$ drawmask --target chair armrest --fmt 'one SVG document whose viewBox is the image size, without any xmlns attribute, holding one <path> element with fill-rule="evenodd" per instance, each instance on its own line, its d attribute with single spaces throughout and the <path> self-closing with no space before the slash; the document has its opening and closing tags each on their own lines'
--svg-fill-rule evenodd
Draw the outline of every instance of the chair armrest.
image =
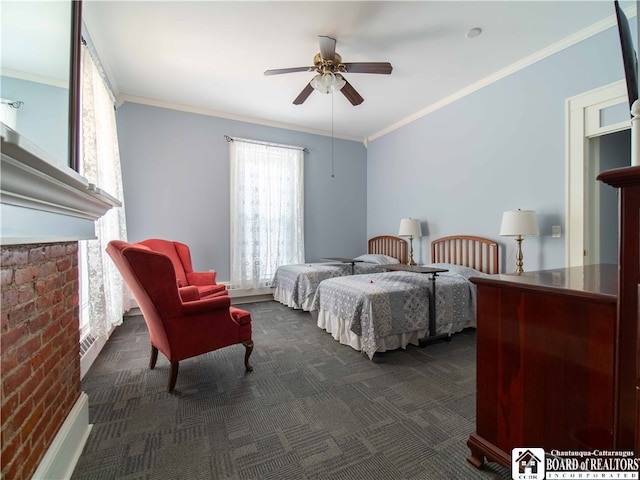
<svg viewBox="0 0 640 480">
<path fill-rule="evenodd" d="M 208 285 L 212 285 L 216 284 L 216 280 L 217 272 L 213 271 L 209 271 L 207 272 L 187 272 L 186 275 L 188 281 L 190 285 L 201 285 L 199 286 Z"/>
<path fill-rule="evenodd" d="M 251 323 L 252 319 L 250 312 L 233 306 L 231 306 L 230 311 L 232 318 L 240 325 L 246 325 Z"/>
<path fill-rule="evenodd" d="M 204 296 L 204 298 L 206 298 L 218 296 L 228 296 L 229 294 L 228 289 L 227 291 L 226 286 L 222 285 L 218 285 L 223 288 L 217 289 L 212 293 L 210 293 Z"/>
<path fill-rule="evenodd" d="M 227 288 L 226 285 L 222 284 L 216 284 L 210 285 L 212 284 L 206 284 L 208 285 L 203 285 L 209 292 L 210 290 L 215 294 L 222 292 L 225 293 L 227 292 Z"/>
<path fill-rule="evenodd" d="M 182 302 L 189 302 L 197 300 L 200 300 L 200 295 L 197 286 L 187 286 L 185 287 L 179 287 L 179 292 Z"/>
<path fill-rule="evenodd" d="M 229 296 L 225 295 L 213 297 L 182 303 L 182 309 L 185 315 L 192 315 L 220 310 L 228 310 L 231 304 L 231 300 Z"/>
</svg>

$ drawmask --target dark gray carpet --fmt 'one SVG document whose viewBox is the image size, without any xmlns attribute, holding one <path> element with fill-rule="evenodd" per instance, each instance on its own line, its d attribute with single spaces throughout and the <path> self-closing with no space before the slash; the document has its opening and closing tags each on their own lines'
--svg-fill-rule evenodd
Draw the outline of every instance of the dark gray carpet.
<svg viewBox="0 0 640 480">
<path fill-rule="evenodd" d="M 252 312 L 255 347 L 252 357 L 254 372 L 245 375 L 243 364 L 244 347 L 237 345 L 181 362 L 175 394 L 165 392 L 169 362 L 160 354 L 155 370 L 148 370 L 149 344 L 143 317 L 127 317 L 123 325 L 118 327 L 81 384 L 90 399 L 90 421 L 94 426 L 74 472 L 73 479 L 266 479 L 510 479 L 510 472 L 491 463 L 478 470 L 466 462 L 468 436 L 474 429 L 475 401 L 475 332 L 472 328 L 453 336 L 452 342 L 436 342 L 424 348 L 413 347 L 384 354 L 374 362 L 349 347 L 336 343 L 329 334 L 318 328 L 309 314 L 293 310 L 273 301 L 240 306 Z"/>
</svg>

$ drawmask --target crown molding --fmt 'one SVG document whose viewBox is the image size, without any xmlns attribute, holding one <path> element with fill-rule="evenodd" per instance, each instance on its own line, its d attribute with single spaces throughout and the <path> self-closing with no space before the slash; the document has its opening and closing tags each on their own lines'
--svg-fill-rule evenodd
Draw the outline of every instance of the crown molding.
<svg viewBox="0 0 640 480">
<path fill-rule="evenodd" d="M 362 143 L 364 143 L 365 138 L 338 134 L 316 129 L 307 128 L 296 125 L 271 121 L 264 119 L 239 115 L 192 106 L 172 103 L 150 98 L 130 95 L 121 93 L 117 97 L 116 107 L 119 107 L 127 102 L 140 104 L 173 110 L 210 116 L 243 122 L 278 128 L 316 135 L 332 137 Z"/>
<path fill-rule="evenodd" d="M 64 79 L 60 79 L 38 75 L 31 73 L 18 71 L 16 70 L 4 68 L 0 68 L 0 75 L 41 84 L 67 89 L 69 88 L 69 81 Z"/>
<path fill-rule="evenodd" d="M 419 119 L 489 85 L 551 56 L 561 51 L 579 43 L 616 25 L 615 14 L 604 19 L 569 36 L 554 44 L 516 62 L 482 79 L 403 119 L 368 137 L 365 141 L 365 145 L 372 141 Z M 637 15 L 637 9 L 635 4 L 623 9 L 629 19 Z"/>
</svg>

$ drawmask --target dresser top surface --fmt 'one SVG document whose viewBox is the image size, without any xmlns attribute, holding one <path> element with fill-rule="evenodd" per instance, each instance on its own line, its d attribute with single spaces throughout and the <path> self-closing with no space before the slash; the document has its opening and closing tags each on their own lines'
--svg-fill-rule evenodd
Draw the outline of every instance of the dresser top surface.
<svg viewBox="0 0 640 480">
<path fill-rule="evenodd" d="M 479 285 L 486 284 L 496 285 L 501 284 L 508 284 L 513 287 L 551 291 L 556 290 L 572 291 L 606 297 L 611 297 L 614 301 L 617 296 L 618 286 L 618 267 L 614 264 L 600 264 L 578 267 L 562 268 L 528 272 L 519 275 L 515 274 L 501 274 L 472 278 L 473 282 Z"/>
</svg>

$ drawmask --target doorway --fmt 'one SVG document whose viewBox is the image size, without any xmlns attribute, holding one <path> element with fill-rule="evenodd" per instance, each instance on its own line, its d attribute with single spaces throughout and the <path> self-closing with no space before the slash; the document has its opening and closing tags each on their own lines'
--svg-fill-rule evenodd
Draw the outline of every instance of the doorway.
<svg viewBox="0 0 640 480">
<path fill-rule="evenodd" d="M 617 264 L 618 260 L 618 189 L 595 179 L 603 171 L 630 165 L 631 151 L 631 129 L 627 129 L 587 139 L 590 143 L 585 182 L 592 184 L 585 187 L 585 205 L 587 206 L 585 214 L 585 251 L 584 264 L 612 263 Z"/>
<path fill-rule="evenodd" d="M 630 116 L 625 81 L 620 81 L 567 99 L 567 138 L 566 183 L 567 200 L 565 229 L 566 233 L 565 246 L 567 266 L 579 266 L 610 261 L 613 254 L 617 259 L 617 196 L 615 200 L 615 214 L 612 213 L 612 194 L 595 179 L 601 171 L 630 164 Z M 616 226 L 613 234 L 611 234 L 611 217 L 615 217 Z M 615 234 L 615 251 L 610 245 Z"/>
</svg>

